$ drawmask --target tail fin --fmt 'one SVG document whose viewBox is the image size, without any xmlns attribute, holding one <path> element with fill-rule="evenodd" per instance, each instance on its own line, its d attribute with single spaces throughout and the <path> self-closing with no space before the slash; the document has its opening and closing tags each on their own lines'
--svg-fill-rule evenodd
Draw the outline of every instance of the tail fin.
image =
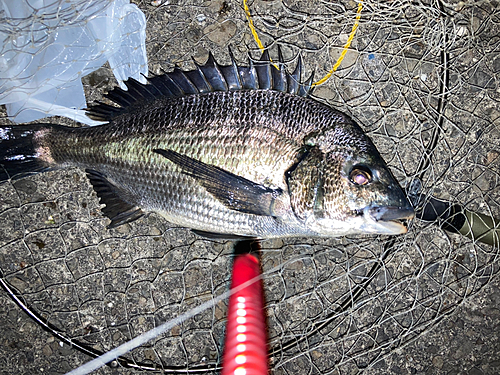
<svg viewBox="0 0 500 375">
<path fill-rule="evenodd" d="M 37 144 L 41 134 L 53 126 L 44 124 L 40 125 L 14 125 L 0 126 L 0 181 L 18 178 L 50 169 L 50 165 L 47 161 L 40 157 L 40 149 Z"/>
</svg>

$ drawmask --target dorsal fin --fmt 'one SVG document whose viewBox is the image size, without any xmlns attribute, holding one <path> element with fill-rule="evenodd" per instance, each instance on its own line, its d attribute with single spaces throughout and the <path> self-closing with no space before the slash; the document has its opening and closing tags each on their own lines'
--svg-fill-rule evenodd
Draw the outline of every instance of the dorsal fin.
<svg viewBox="0 0 500 375">
<path fill-rule="evenodd" d="M 200 65 L 195 61 L 196 69 L 188 71 L 184 71 L 177 67 L 171 72 L 153 76 L 149 78 L 147 84 L 143 84 L 131 78 L 125 82 L 128 92 L 117 87 L 105 96 L 119 106 L 114 106 L 103 103 L 91 107 L 87 114 L 93 119 L 104 121 L 108 121 L 124 113 L 138 109 L 148 103 L 160 98 L 177 97 L 217 91 L 230 91 L 264 89 L 285 92 L 300 96 L 308 96 L 312 91 L 312 79 L 313 75 L 302 84 L 303 63 L 300 54 L 293 74 L 288 73 L 284 67 L 284 63 L 281 48 L 278 47 L 278 62 L 273 62 L 266 48 L 258 61 L 249 60 L 248 66 L 238 66 L 230 49 L 231 64 L 226 66 L 218 64 L 211 51 L 205 65 Z"/>
</svg>

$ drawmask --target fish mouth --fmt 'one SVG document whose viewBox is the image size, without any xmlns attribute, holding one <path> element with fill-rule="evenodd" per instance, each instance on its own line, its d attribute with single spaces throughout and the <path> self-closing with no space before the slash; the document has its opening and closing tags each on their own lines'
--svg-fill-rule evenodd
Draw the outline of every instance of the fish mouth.
<svg viewBox="0 0 500 375">
<path fill-rule="evenodd" d="M 392 221 L 409 220 L 414 218 L 415 214 L 413 207 L 405 207 L 383 206 L 377 206 L 375 207 L 366 207 L 364 214 L 368 214 L 373 220 L 378 221 Z"/>
<path fill-rule="evenodd" d="M 415 214 L 414 209 L 410 206 L 403 207 L 393 206 L 370 206 L 372 207 L 367 207 L 363 210 L 363 214 L 381 234 L 402 234 L 407 232 L 407 227 L 408 221 L 414 218 Z"/>
</svg>

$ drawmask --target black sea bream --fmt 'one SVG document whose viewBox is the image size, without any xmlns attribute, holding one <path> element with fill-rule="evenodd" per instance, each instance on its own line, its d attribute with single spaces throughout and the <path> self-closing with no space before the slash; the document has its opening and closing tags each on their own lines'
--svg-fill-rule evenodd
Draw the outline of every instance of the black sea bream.
<svg viewBox="0 0 500 375">
<path fill-rule="evenodd" d="M 4 180 L 50 169 L 74 166 L 84 168 L 97 194 L 105 206 L 102 211 L 111 221 L 111 227 L 135 220 L 147 212 L 157 212 L 169 221 L 207 236 L 268 238 L 300 236 L 327 237 L 367 233 L 392 235 L 407 232 L 403 221 L 413 217 L 413 210 L 400 187 L 371 141 L 350 117 L 309 97 L 312 79 L 300 84 L 301 68 L 300 58 L 293 75 L 271 63 L 266 51 L 260 60 L 245 67 L 237 66 L 233 58 L 230 66 L 221 66 L 210 56 L 206 64 L 191 71 L 176 70 L 149 79 L 146 86 L 132 80 L 127 81 L 128 92 L 117 88 L 106 96 L 118 106 L 99 104 L 89 110 L 89 116 L 110 122 L 100 126 L 75 128 L 44 124 L 0 126 L 0 163 L 4 168 Z"/>
</svg>

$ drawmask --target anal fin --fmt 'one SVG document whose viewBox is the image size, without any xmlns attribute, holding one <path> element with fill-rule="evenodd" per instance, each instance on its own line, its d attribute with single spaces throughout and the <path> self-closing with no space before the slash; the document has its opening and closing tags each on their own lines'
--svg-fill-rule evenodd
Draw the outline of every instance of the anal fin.
<svg viewBox="0 0 500 375">
<path fill-rule="evenodd" d="M 108 226 L 108 228 L 112 228 L 131 222 L 140 218 L 144 213 L 139 207 L 124 200 L 125 193 L 121 189 L 110 182 L 105 175 L 100 172 L 90 169 L 86 169 L 87 176 L 100 199 L 100 203 L 105 204 L 105 208 L 102 208 L 102 213 L 112 221 Z"/>
</svg>

